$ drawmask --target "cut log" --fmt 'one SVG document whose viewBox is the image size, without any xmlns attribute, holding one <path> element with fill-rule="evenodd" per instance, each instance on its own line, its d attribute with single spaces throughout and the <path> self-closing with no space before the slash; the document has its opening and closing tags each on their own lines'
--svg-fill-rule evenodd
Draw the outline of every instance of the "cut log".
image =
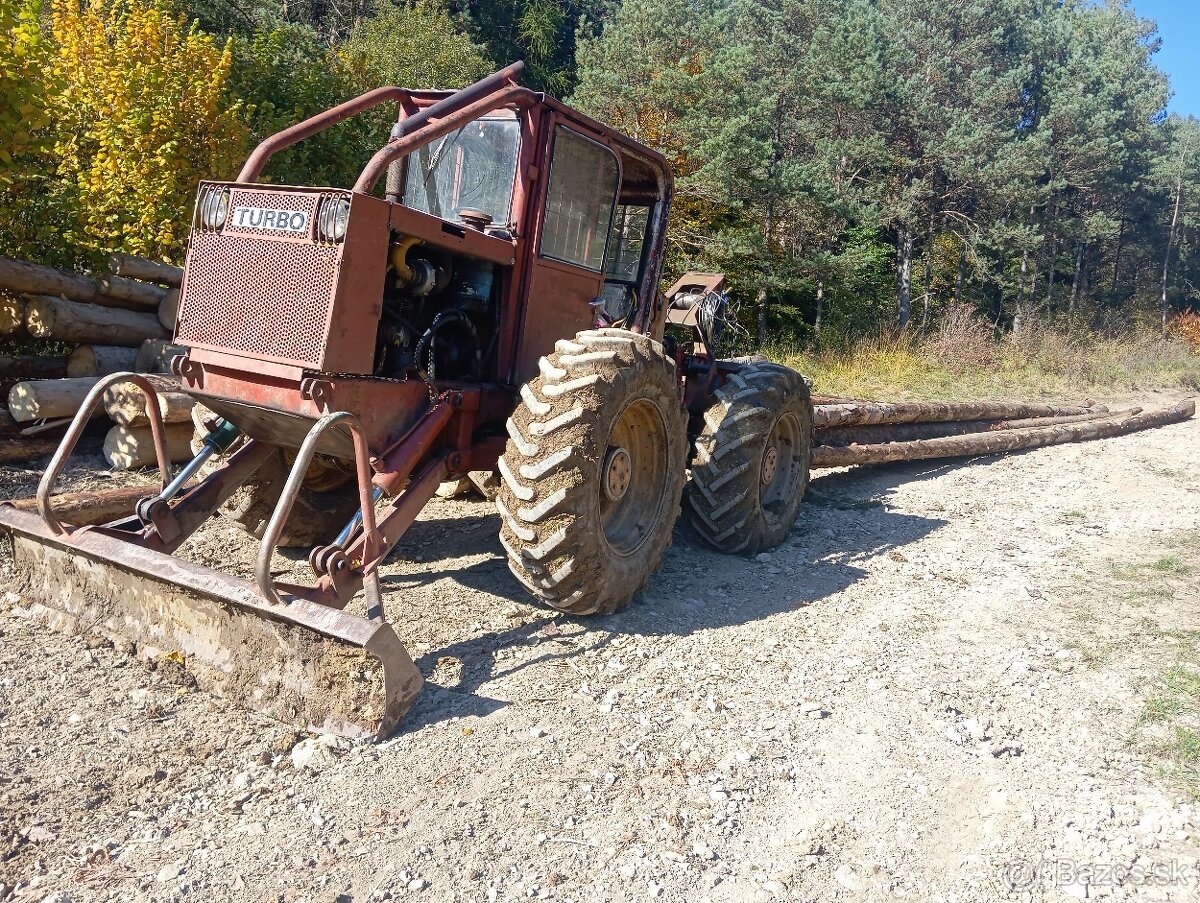
<svg viewBox="0 0 1200 903">
<path fill-rule="evenodd" d="M 159 305 L 157 315 L 161 326 L 170 333 L 174 334 L 179 304 L 180 292 L 178 288 L 173 288 L 168 291 Z"/>
<path fill-rule="evenodd" d="M 94 301 L 100 292 L 96 280 L 86 276 L 65 272 L 49 267 L 0 256 L 0 288 L 23 294 L 35 294 L 58 295 L 80 301 Z"/>
<path fill-rule="evenodd" d="M 32 336 L 86 344 L 112 345 L 137 348 L 146 339 L 165 339 L 167 335 L 154 314 L 107 308 L 55 298 L 39 296 L 30 299 L 26 308 L 26 327 Z"/>
<path fill-rule="evenodd" d="M 51 505 L 55 513 L 64 523 L 76 526 L 90 526 L 108 523 L 133 515 L 136 503 L 144 498 L 155 496 L 159 490 L 153 486 L 119 488 L 93 492 L 77 492 L 60 494 L 51 497 Z M 16 509 L 37 512 L 36 498 L 25 498 L 9 503 Z"/>
<path fill-rule="evenodd" d="M 128 427 L 117 425 L 110 430 L 105 438 L 103 446 L 104 457 L 113 468 L 120 470 L 126 470 L 149 466 L 156 466 L 157 462 L 151 427 Z M 167 450 L 171 463 L 187 461 L 192 458 L 190 443 L 193 433 L 193 426 L 189 423 L 166 424 Z"/>
<path fill-rule="evenodd" d="M 104 307 L 154 311 L 167 291 L 161 287 L 117 276 L 99 279 L 80 274 L 66 272 L 38 264 L 0 257 L 0 289 L 27 295 L 57 296 L 79 302 L 93 303 Z"/>
<path fill-rule="evenodd" d="M 1140 407 L 1112 413 L 1101 405 L 1090 413 L 1058 417 L 1032 418 L 1013 420 L 873 425 L 825 428 L 814 432 L 814 444 L 820 446 L 842 447 L 858 444 L 862 445 L 938 438 L 992 431 L 1030 428 L 1089 421 L 1117 416 L 1130 416 L 1142 412 Z"/>
<path fill-rule="evenodd" d="M 990 454 L 1112 437 L 1183 421 L 1195 414 L 1195 400 L 1190 400 L 1169 408 L 1128 416 L 1117 414 L 1093 421 L 1036 428 L 993 431 L 969 435 L 869 445 L 857 445 L 840 448 L 821 446 L 813 449 L 811 467 L 822 468 Z"/>
<path fill-rule="evenodd" d="M 151 339 L 142 343 L 137 353 L 134 370 L 140 373 L 169 373 L 171 360 L 177 355 L 185 353 L 186 349 L 162 339 Z"/>
<path fill-rule="evenodd" d="M 104 398 L 105 411 L 115 423 L 126 426 L 144 426 L 150 423 L 145 404 L 145 397 L 133 384 L 120 384 L 106 391 Z M 158 407 L 165 423 L 191 422 L 191 412 L 195 403 L 191 396 L 179 391 L 178 379 L 160 376 L 147 376 L 158 393 Z"/>
<path fill-rule="evenodd" d="M 15 420 L 24 423 L 41 419 L 72 417 L 77 413 L 89 391 L 99 380 L 94 377 L 80 377 L 78 378 L 27 381 L 16 383 L 8 392 L 8 409 Z"/>
<path fill-rule="evenodd" d="M 872 402 L 854 402 L 841 404 L 819 405 L 814 407 L 814 428 L 818 429 L 837 426 L 884 424 L 946 422 L 1068 416 L 1090 413 L 1088 406 L 1063 406 L 998 402 L 910 402 L 894 403 Z"/>
<path fill-rule="evenodd" d="M 23 463 L 51 454 L 57 449 L 60 442 L 56 439 L 7 439 L 0 439 L 0 464 Z"/>
<path fill-rule="evenodd" d="M 20 335 L 25 333 L 25 300 L 14 293 L 0 291 L 0 335 Z"/>
<path fill-rule="evenodd" d="M 179 267 L 130 254 L 116 253 L 109 256 L 110 269 L 114 274 L 144 281 L 157 283 L 171 287 L 179 287 L 182 282 L 183 270 Z"/>
<path fill-rule="evenodd" d="M 98 278 L 99 294 L 95 302 L 108 306 L 142 310 L 148 310 L 156 312 L 169 290 L 160 286 L 117 276 Z"/>
<path fill-rule="evenodd" d="M 16 377 L 22 379 L 49 379 L 60 378 L 70 375 L 68 357 L 36 355 L 10 356 L 0 355 L 0 377 Z"/>
<path fill-rule="evenodd" d="M 138 351 L 133 348 L 104 345 L 80 345 L 68 358 L 66 375 L 71 377 L 94 376 L 103 376 L 119 372 L 134 370 Z"/>
<path fill-rule="evenodd" d="M 144 396 L 136 391 L 126 391 L 114 400 L 108 402 L 108 393 L 104 393 L 104 411 L 108 411 L 108 417 L 122 426 L 149 426 L 150 418 L 146 412 Z M 163 423 L 192 423 L 192 408 L 196 403 L 192 396 L 182 391 L 161 391 L 158 395 L 158 411 L 162 416 Z"/>
</svg>

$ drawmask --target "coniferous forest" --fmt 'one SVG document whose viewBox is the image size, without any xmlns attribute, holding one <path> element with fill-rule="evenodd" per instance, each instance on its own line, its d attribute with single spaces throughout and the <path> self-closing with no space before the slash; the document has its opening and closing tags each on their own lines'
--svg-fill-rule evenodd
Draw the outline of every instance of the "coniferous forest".
<svg viewBox="0 0 1200 903">
<path fill-rule="evenodd" d="M 677 193 L 669 250 L 670 269 L 717 269 L 728 272 L 750 342 L 803 343 L 894 328 L 925 331 L 949 312 L 969 306 L 998 333 L 1020 334 L 1049 321 L 1081 331 L 1161 329 L 1197 304 L 1200 260 L 1200 122 L 1165 113 L 1171 85 L 1155 64 L 1157 27 L 1120 0 L 961 0 L 952 4 L 883 0 L 451 0 L 443 3 L 355 0 L 0 0 L 0 253 L 64 265 L 81 264 L 112 249 L 180 260 L 197 178 L 232 176 L 254 143 L 284 126 L 380 84 L 456 88 L 516 58 L 527 61 L 526 84 L 555 94 L 666 154 L 676 167 Z M 386 117 L 353 120 L 274 159 L 267 176 L 280 183 L 345 185 L 387 136 Z"/>
</svg>

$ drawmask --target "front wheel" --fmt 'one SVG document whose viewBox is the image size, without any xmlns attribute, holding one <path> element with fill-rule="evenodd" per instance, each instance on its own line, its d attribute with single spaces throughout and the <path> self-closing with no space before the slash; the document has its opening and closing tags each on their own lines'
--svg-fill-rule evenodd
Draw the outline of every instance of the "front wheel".
<svg viewBox="0 0 1200 903">
<path fill-rule="evenodd" d="M 787 367 L 762 361 L 751 361 L 735 372 L 715 394 L 715 400 L 704 414 L 704 430 L 695 443 L 695 456 L 686 495 L 685 518 L 695 534 L 718 551 L 751 556 L 782 543 L 795 520 L 808 483 L 812 430 L 812 408 L 807 384 L 801 375 Z"/>
<path fill-rule="evenodd" d="M 521 388 L 521 402 L 508 424 L 510 439 L 499 465 L 501 480 L 495 500 L 502 519 L 500 539 L 513 574 L 532 594 L 556 609 L 575 615 L 609 613 L 627 605 L 659 566 L 679 512 L 686 467 L 686 420 L 674 363 L 655 340 L 619 329 L 581 331 L 573 341 L 558 341 L 555 352 L 539 361 L 540 375 Z"/>
</svg>

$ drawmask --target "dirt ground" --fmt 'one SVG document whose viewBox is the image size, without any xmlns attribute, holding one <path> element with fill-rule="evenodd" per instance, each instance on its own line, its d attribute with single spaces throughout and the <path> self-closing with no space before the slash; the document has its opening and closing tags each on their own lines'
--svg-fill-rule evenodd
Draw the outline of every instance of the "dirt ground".
<svg viewBox="0 0 1200 903">
<path fill-rule="evenodd" d="M 818 475 L 787 544 L 755 560 L 720 557 L 678 535 L 651 587 L 625 612 L 589 621 L 561 617 L 532 603 L 504 565 L 495 511 L 484 501 L 436 501 L 385 569 L 389 614 L 429 682 L 401 734 L 385 745 L 330 749 L 301 771 L 293 765 L 294 732 L 194 689 L 178 670 L 148 667 L 129 649 L 58 633 L 16 615 L 12 594 L 0 614 L 0 901 L 248 900 L 252 901 L 491 900 L 917 900 L 1200 899 L 1200 822 L 1167 755 L 1189 712 L 1146 713 L 1200 621 L 1193 562 L 1200 547 L 1200 419 L 1143 434 L 974 461 L 895 465 Z M 192 548 L 198 557 L 231 558 L 244 568 L 255 545 L 217 521 Z M 36 473 L 0 469 L 3 494 L 27 492 Z"/>
</svg>

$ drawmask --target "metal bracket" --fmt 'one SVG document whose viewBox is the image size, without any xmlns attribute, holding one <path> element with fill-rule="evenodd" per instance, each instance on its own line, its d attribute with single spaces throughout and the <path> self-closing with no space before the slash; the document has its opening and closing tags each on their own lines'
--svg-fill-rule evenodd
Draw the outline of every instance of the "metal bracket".
<svg viewBox="0 0 1200 903">
<path fill-rule="evenodd" d="M 54 513 L 50 501 L 54 486 L 67 460 L 70 456 L 93 412 L 107 390 L 115 384 L 128 382 L 133 384 L 144 394 L 163 490 L 170 484 L 172 476 L 164 426 L 155 389 L 145 377 L 131 372 L 121 372 L 103 378 L 90 390 L 63 437 L 39 484 L 36 497 L 39 512 L 48 529 L 56 535 L 66 534 L 67 530 Z"/>
</svg>

